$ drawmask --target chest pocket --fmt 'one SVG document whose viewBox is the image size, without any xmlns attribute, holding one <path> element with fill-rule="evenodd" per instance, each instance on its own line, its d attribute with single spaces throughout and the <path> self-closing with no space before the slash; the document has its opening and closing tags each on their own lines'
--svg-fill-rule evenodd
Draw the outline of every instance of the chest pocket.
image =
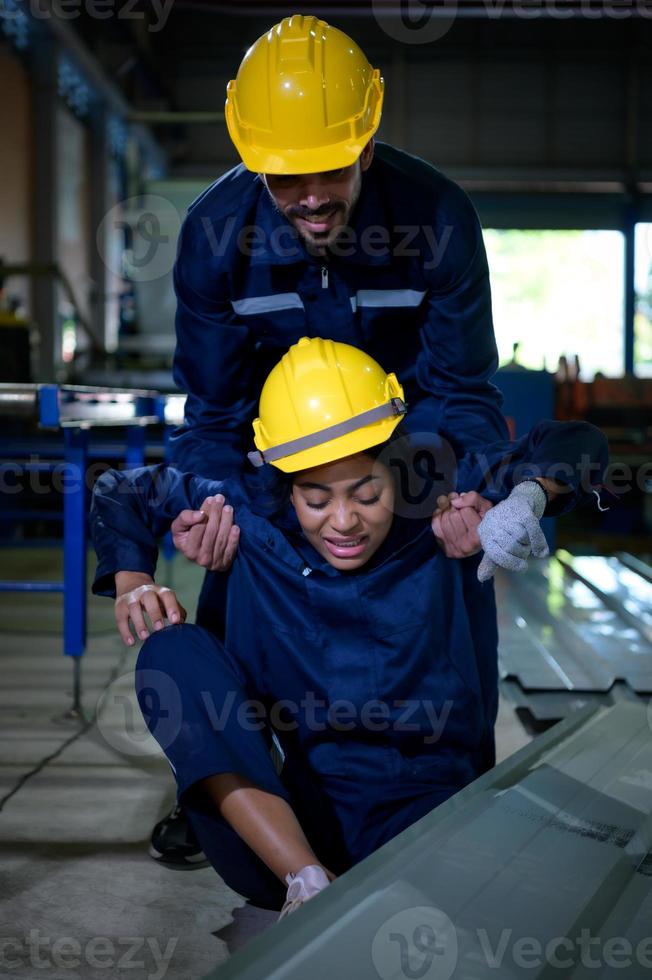
<svg viewBox="0 0 652 980">
<path fill-rule="evenodd" d="M 380 360 L 382 364 L 395 365 L 394 371 L 405 361 L 406 342 L 412 351 L 418 340 L 418 332 L 423 323 L 424 311 L 425 291 L 409 289 L 371 289 L 357 291 L 351 298 L 351 304 L 359 324 L 359 329 L 369 353 Z"/>
<path fill-rule="evenodd" d="M 416 698 L 424 696 L 439 701 L 449 700 L 456 705 L 477 703 L 481 691 L 473 639 L 469 626 L 461 570 L 458 563 L 448 560 L 438 551 L 431 552 L 431 532 L 429 528 L 410 545 L 403 561 L 388 564 L 367 590 L 367 608 L 372 611 L 368 617 L 377 657 L 377 676 L 382 698 L 398 690 L 401 697 Z M 408 559 L 410 555 L 415 559 L 411 564 Z"/>
<path fill-rule="evenodd" d="M 232 300 L 231 304 L 235 313 L 241 317 L 244 324 L 251 327 L 258 344 L 264 346 L 272 346 L 276 348 L 285 348 L 298 340 L 305 330 L 306 324 L 306 314 L 304 304 L 298 292 L 278 292 L 264 295 L 256 295 Z"/>
<path fill-rule="evenodd" d="M 371 572 L 368 577 L 360 582 L 360 595 L 365 608 L 370 635 L 380 639 L 423 625 L 437 619 L 442 572 L 446 575 L 447 569 L 442 563 L 431 528 L 427 525 L 415 539 L 407 543 L 386 562 Z"/>
<path fill-rule="evenodd" d="M 433 611 L 433 605 L 427 601 L 433 587 L 429 575 L 425 574 L 420 581 L 416 576 L 411 589 L 407 580 L 391 589 L 383 587 L 382 581 L 364 590 L 364 597 L 370 634 L 379 639 L 398 634 L 415 627 L 419 627 L 432 620 L 436 615 Z"/>
</svg>

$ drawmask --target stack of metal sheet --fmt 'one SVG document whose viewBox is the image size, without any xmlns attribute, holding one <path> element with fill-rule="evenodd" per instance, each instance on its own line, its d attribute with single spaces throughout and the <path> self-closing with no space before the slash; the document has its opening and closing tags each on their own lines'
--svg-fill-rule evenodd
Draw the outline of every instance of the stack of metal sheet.
<svg viewBox="0 0 652 980">
<path fill-rule="evenodd" d="M 652 567 L 625 553 L 615 557 L 575 556 L 559 550 L 553 559 L 531 563 L 527 574 L 500 575 L 496 581 L 500 640 L 501 692 L 514 704 L 520 716 L 534 728 L 545 727 L 588 703 L 608 705 L 621 701 L 647 701 L 652 693 Z"/>
<path fill-rule="evenodd" d="M 643 977 L 652 971 L 652 741 L 648 713 L 642 704 L 621 704 L 608 708 L 591 707 L 578 711 L 428 814 L 357 865 L 291 915 L 274 924 L 210 976 L 216 980 L 404 980 L 480 980 L 484 978 L 574 978 Z"/>
</svg>

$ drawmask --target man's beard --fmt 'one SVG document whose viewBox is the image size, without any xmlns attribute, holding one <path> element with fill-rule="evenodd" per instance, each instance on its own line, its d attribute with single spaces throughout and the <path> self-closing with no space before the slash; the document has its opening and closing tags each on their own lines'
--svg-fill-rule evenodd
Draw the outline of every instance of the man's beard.
<svg viewBox="0 0 652 980">
<path fill-rule="evenodd" d="M 309 254 L 323 256 L 328 248 L 335 243 L 338 237 L 347 226 L 347 221 L 349 213 L 349 207 L 343 203 L 336 206 L 330 205 L 326 208 L 320 209 L 313 212 L 305 212 L 300 208 L 298 212 L 291 208 L 286 213 L 286 217 L 292 224 Z M 304 225 L 300 225 L 291 219 L 296 218 L 316 218 L 324 216 L 334 217 L 342 213 L 342 222 L 323 232 L 313 232 Z"/>
<path fill-rule="evenodd" d="M 271 192 L 266 188 L 276 210 L 289 221 L 309 254 L 318 257 L 324 257 L 328 250 L 349 227 L 349 219 L 359 198 L 362 184 L 362 174 L 358 171 L 358 178 L 352 194 L 350 204 L 342 200 L 330 202 L 313 211 L 294 205 L 290 206 L 284 211 L 280 208 Z M 343 217 L 342 223 L 325 232 L 312 234 L 304 228 L 295 223 L 294 218 L 308 218 L 341 213 Z"/>
</svg>

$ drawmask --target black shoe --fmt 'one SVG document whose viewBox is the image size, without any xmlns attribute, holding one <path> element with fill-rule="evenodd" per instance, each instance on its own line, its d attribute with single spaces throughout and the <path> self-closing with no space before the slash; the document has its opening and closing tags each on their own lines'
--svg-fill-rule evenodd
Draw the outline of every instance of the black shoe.
<svg viewBox="0 0 652 980">
<path fill-rule="evenodd" d="M 156 862 L 172 869 L 186 870 L 207 867 L 210 863 L 201 849 L 191 825 L 182 807 L 176 805 L 168 815 L 155 825 L 152 833 L 149 854 Z"/>
</svg>

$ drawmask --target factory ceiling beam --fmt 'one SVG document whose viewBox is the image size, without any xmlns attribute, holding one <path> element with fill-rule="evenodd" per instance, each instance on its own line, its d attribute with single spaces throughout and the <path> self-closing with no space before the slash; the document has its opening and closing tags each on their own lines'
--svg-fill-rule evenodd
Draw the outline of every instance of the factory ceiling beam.
<svg viewBox="0 0 652 980">
<path fill-rule="evenodd" d="M 56 39 L 62 49 L 67 51 L 87 80 L 104 102 L 108 110 L 123 119 L 128 119 L 132 111 L 131 107 L 117 86 L 107 77 L 96 58 L 92 54 L 72 27 L 64 20 L 56 15 L 51 0 L 40 0 L 41 16 L 39 24 L 47 25 L 50 35 Z M 161 158 L 165 153 L 149 131 L 143 126 L 138 126 L 134 133 L 138 140 L 153 157 Z M 51 16 L 45 18 L 42 13 L 47 10 Z"/>
<path fill-rule="evenodd" d="M 128 117 L 128 122 L 150 125 L 203 124 L 225 123 L 225 115 L 223 111 L 145 110 L 132 110 Z"/>
<path fill-rule="evenodd" d="M 536 19 L 567 20 L 573 18 L 587 19 L 587 7 L 591 19 L 613 19 L 613 7 L 609 4 L 603 5 L 596 0 L 560 0 L 552 4 L 545 0 L 445 0 L 441 3 L 424 0 L 409 14 L 407 0 L 350 0 L 346 3 L 328 1 L 317 4 L 306 4 L 302 9 L 305 14 L 315 13 L 323 17 L 353 17 L 382 20 L 392 18 L 404 20 L 408 17 L 415 21 L 418 14 L 434 18 L 463 18 L 495 20 L 512 19 Z M 244 17 L 286 17 L 289 11 L 288 6 L 277 3 L 253 2 L 248 3 L 206 0 L 176 0 L 175 7 L 177 11 Z M 650 19 L 650 7 L 644 3 L 629 0 L 618 7 L 619 19 L 626 17 Z"/>
<path fill-rule="evenodd" d="M 169 75 L 157 59 L 152 46 L 152 39 L 145 21 L 141 20 L 136 21 L 126 20 L 124 25 L 134 46 L 135 64 L 140 66 L 149 83 L 156 87 L 169 108 L 174 106 L 175 101 L 173 91 L 169 83 Z"/>
</svg>

